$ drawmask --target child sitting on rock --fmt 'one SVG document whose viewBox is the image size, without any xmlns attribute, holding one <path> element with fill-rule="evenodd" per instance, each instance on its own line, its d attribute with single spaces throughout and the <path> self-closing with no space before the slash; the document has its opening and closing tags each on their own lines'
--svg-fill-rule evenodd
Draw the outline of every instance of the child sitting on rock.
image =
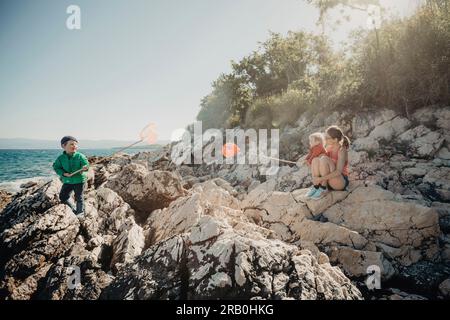
<svg viewBox="0 0 450 320">
<path fill-rule="evenodd" d="M 324 142 L 322 133 L 318 132 L 314 133 L 309 136 L 309 141 L 310 147 L 309 152 L 306 158 L 305 159 L 305 164 L 309 165 L 310 167 L 313 160 L 313 159 L 322 155 L 326 155 L 326 151 L 324 147 Z"/>
<path fill-rule="evenodd" d="M 83 197 L 84 185 L 87 179 L 87 172 L 89 167 L 89 163 L 85 155 L 77 151 L 78 147 L 78 142 L 73 136 L 66 136 L 61 139 L 61 146 L 64 150 L 62 154 L 57 158 L 53 164 L 53 168 L 60 178 L 63 183 L 59 197 L 61 202 L 68 205 L 76 215 L 82 216 L 84 211 L 84 201 Z M 74 191 L 76 203 L 76 209 L 69 199 L 72 191 Z"/>
<path fill-rule="evenodd" d="M 324 141 L 322 133 L 318 132 L 314 133 L 309 136 L 309 141 L 310 147 L 309 152 L 305 159 L 304 163 L 309 166 L 311 166 L 313 159 L 321 156 L 322 155 L 326 155 L 326 151 L 324 147 Z M 320 187 L 318 186 L 314 186 L 307 195 L 307 197 L 309 197 L 316 191 L 314 190 Z"/>
</svg>

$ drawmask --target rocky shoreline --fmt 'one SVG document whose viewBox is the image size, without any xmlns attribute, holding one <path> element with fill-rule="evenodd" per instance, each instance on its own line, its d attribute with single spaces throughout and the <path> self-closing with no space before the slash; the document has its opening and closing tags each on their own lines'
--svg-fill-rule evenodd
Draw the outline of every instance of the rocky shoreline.
<svg viewBox="0 0 450 320">
<path fill-rule="evenodd" d="M 352 114 L 345 112 L 302 116 L 295 127 L 285 129 L 280 138 L 281 157 L 295 161 L 305 152 L 308 134 L 325 129 L 328 125 L 337 124 L 351 137 L 351 183 L 348 191 L 333 191 L 317 202 L 304 197 L 310 185 L 309 169 L 283 165 L 275 176 L 262 176 L 257 165 L 175 165 L 170 160 L 170 144 L 158 152 L 142 152 L 133 156 L 119 155 L 112 158 L 98 158 L 91 171 L 86 194 L 86 212 L 83 218 L 76 217 L 66 206 L 59 204 L 58 195 L 61 184 L 58 180 L 28 186 L 15 195 L 1 194 L 2 203 L 8 203 L 0 214 L 0 299 L 212 299 L 221 298 L 258 299 L 450 299 L 450 108 L 427 107 L 407 117 L 390 110 Z M 369 266 L 378 266 L 381 274 L 381 290 L 369 290 L 366 285 Z M 71 289 L 68 268 L 75 267 L 80 269 L 81 285 Z"/>
<path fill-rule="evenodd" d="M 6 191 L 2 190 L 0 190 L 0 212 L 2 211 L 11 200 L 12 196 L 12 194 Z"/>
</svg>

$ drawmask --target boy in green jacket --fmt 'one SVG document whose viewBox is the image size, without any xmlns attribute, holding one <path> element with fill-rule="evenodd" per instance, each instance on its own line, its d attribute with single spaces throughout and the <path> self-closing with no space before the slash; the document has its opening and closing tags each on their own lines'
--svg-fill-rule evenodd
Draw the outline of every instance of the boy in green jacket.
<svg viewBox="0 0 450 320">
<path fill-rule="evenodd" d="M 64 150 L 62 154 L 57 158 L 53 164 L 53 168 L 60 178 L 63 183 L 59 197 L 61 202 L 68 205 L 77 215 L 82 215 L 84 211 L 84 201 L 83 196 L 84 186 L 87 179 L 87 172 L 89 168 L 89 163 L 85 155 L 77 151 L 78 147 L 78 140 L 71 136 L 66 136 L 61 139 L 61 146 Z M 74 207 L 73 203 L 69 200 L 72 190 L 75 192 L 76 208 Z"/>
</svg>

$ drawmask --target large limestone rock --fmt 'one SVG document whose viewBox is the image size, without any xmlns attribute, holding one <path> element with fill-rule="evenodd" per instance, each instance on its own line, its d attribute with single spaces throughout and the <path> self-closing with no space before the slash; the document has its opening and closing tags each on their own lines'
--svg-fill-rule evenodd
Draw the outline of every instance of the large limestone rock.
<svg viewBox="0 0 450 320">
<path fill-rule="evenodd" d="M 390 120 L 385 122 L 377 126 L 370 132 L 369 136 L 379 142 L 381 141 L 388 142 L 398 135 L 406 131 L 410 127 L 411 123 L 409 120 L 400 116 L 398 116 Z"/>
<path fill-rule="evenodd" d="M 42 286 L 38 292 L 36 298 L 48 300 L 91 300 L 98 299 L 103 289 L 112 281 L 113 277 L 105 272 L 102 267 L 98 262 L 98 258 L 95 253 L 96 250 L 88 251 L 82 241 L 77 241 L 66 257 L 60 258 L 49 269 Z"/>
<path fill-rule="evenodd" d="M 239 202 L 232 194 L 234 191 L 228 183 L 221 179 L 215 179 L 210 181 L 197 185 L 191 190 L 187 196 L 179 198 L 171 203 L 169 207 L 159 210 L 154 210 L 147 220 L 145 226 L 146 246 L 150 245 L 175 235 L 189 231 L 199 220 L 203 215 L 212 215 L 219 216 L 225 219 L 233 217 L 239 220 L 249 221 L 239 209 Z"/>
<path fill-rule="evenodd" d="M 448 299 L 450 298 L 450 278 L 449 278 L 445 280 L 439 285 L 439 290 L 440 292 L 443 296 L 444 297 Z"/>
<path fill-rule="evenodd" d="M 330 222 L 356 231 L 370 241 L 374 242 L 389 257 L 403 265 L 408 265 L 418 261 L 423 258 L 433 259 L 437 253 L 437 238 L 440 232 L 437 212 L 433 209 L 425 207 L 409 202 L 402 202 L 395 200 L 395 195 L 388 191 L 375 187 L 358 187 L 344 200 L 327 209 L 323 214 Z"/>
<path fill-rule="evenodd" d="M 438 128 L 445 130 L 450 130 L 450 106 L 442 107 L 433 106 L 424 107 L 419 109 L 414 112 L 412 116 L 415 121 L 422 124 L 430 127 L 435 126 Z"/>
<path fill-rule="evenodd" d="M 125 154 L 118 154 L 112 157 L 101 158 L 97 157 L 92 157 L 88 160 L 92 163 L 95 163 L 91 167 L 94 174 L 94 188 L 98 188 L 104 186 L 110 177 L 112 177 L 123 169 L 123 167 L 131 163 L 131 157 Z"/>
<path fill-rule="evenodd" d="M 32 186 L 18 194 L 1 215 L 0 234 L 0 268 L 1 296 L 10 299 L 28 299 L 32 298 L 51 299 L 97 299 L 103 287 L 112 279 L 106 273 L 111 266 L 115 269 L 119 265 L 131 261 L 139 253 L 144 243 L 141 229 L 140 243 L 134 235 L 135 224 L 128 229 L 126 222 L 133 221 L 134 211 L 118 194 L 107 188 L 102 187 L 85 193 L 85 217 L 76 217 L 69 207 L 59 203 L 58 197 L 61 184 L 57 179 L 43 185 Z M 80 268 L 83 287 L 79 290 L 68 289 L 69 270 L 74 267 Z"/>
<path fill-rule="evenodd" d="M 265 193 L 262 188 L 251 192 L 244 200 L 241 205 L 245 215 L 252 219 L 256 224 L 275 231 L 278 237 L 285 241 L 294 241 L 299 239 L 299 235 L 294 231 L 299 228 L 299 224 L 307 217 L 312 218 L 312 216 L 306 205 L 302 203 L 298 203 L 290 193 L 278 192 Z"/>
<path fill-rule="evenodd" d="M 288 168 L 284 173 L 282 169 L 275 177 L 269 177 L 269 179 L 275 179 L 276 183 L 275 190 L 279 191 L 288 192 L 307 186 L 311 183 L 311 171 L 309 166 L 303 165 L 302 160 L 306 157 L 301 157 L 297 162 L 302 164 L 301 167 L 295 166 L 291 168 L 287 166 L 282 166 L 281 169 Z"/>
<path fill-rule="evenodd" d="M 397 115 L 393 110 L 385 109 L 378 112 L 360 113 L 356 114 L 352 121 L 352 132 L 354 138 L 360 138 L 365 137 L 377 126 L 381 125 L 381 124 L 391 120 Z"/>
<path fill-rule="evenodd" d="M 325 252 L 329 253 L 329 250 L 337 246 L 346 246 L 357 249 L 368 249 L 375 250 L 375 247 L 365 238 L 355 231 L 329 222 L 322 222 L 306 219 L 297 225 L 294 231 L 298 234 L 301 241 L 305 241 L 313 243 Z"/>
<path fill-rule="evenodd" d="M 374 152 L 380 149 L 380 146 L 390 142 L 396 137 L 404 132 L 411 126 L 411 122 L 407 119 L 399 116 L 397 116 L 392 119 L 384 122 L 373 129 L 368 136 L 364 136 L 360 137 L 353 141 L 351 146 L 353 150 L 358 151 L 363 151 Z"/>
<path fill-rule="evenodd" d="M 450 201 L 450 167 L 438 167 L 432 169 L 425 175 L 423 179 L 423 183 L 428 185 L 424 192 L 428 192 L 431 198 L 437 198 L 442 201 Z"/>
<path fill-rule="evenodd" d="M 61 204 L 53 207 L 43 213 L 31 213 L 25 217 L 21 217 L 20 221 L 13 220 L 8 224 L 2 224 L 0 232 L 0 252 L 2 252 L 0 259 L 0 287 L 5 289 L 1 294 L 10 299 L 31 299 L 37 289 L 38 281 L 45 276 L 53 261 L 64 255 L 72 246 L 79 229 L 79 223 L 77 218 L 69 207 Z"/>
<path fill-rule="evenodd" d="M 224 169 L 218 172 L 218 177 L 222 178 L 227 181 L 234 186 L 238 184 L 247 188 L 253 180 L 258 174 L 257 167 L 246 164 L 235 164 L 228 169 Z"/>
<path fill-rule="evenodd" d="M 305 195 L 308 189 L 302 189 L 289 193 L 271 191 L 267 193 L 263 187 L 257 187 L 240 203 L 244 213 L 258 225 L 273 230 L 277 238 L 287 242 L 312 243 L 320 250 L 328 254 L 332 262 L 341 266 L 347 275 L 357 277 L 365 275 L 368 266 L 374 264 L 379 266 L 385 281 L 396 274 L 395 265 L 409 265 L 423 259 L 435 259 L 438 255 L 437 239 L 440 232 L 437 212 L 433 209 L 410 202 L 399 201 L 397 196 L 390 192 L 377 187 L 365 187 L 361 184 L 352 182 L 348 191 L 332 191 L 320 200 L 307 199 Z"/>
<path fill-rule="evenodd" d="M 180 177 L 173 173 L 168 171 L 161 171 L 157 170 L 148 172 L 147 168 L 137 163 L 131 163 L 123 168 L 118 174 L 108 180 L 105 186 L 117 192 L 136 212 L 138 222 L 144 221 L 153 210 L 160 209 L 168 206 L 172 201 L 185 194 Z"/>
<path fill-rule="evenodd" d="M 277 192 L 265 193 L 263 188 L 253 191 L 245 198 L 241 205 L 246 215 L 259 225 L 274 231 L 276 237 L 284 241 L 299 243 L 303 248 L 305 243 L 310 243 L 330 255 L 333 248 L 344 246 L 352 249 L 363 250 L 370 250 L 375 251 L 376 247 L 365 238 L 357 232 L 348 228 L 328 222 L 315 221 L 326 209 L 346 198 L 349 192 L 341 191 L 331 192 L 325 197 L 319 200 L 306 199 L 305 195 L 308 189 L 303 189 L 297 190 L 291 193 Z M 353 261 L 341 259 L 343 265 L 348 268 L 343 270 L 351 270 L 354 264 Z M 390 272 L 387 276 L 392 276 Z"/>
<path fill-rule="evenodd" d="M 134 216 L 135 212 L 131 208 L 117 193 L 108 188 L 101 187 L 86 194 L 85 207 L 85 212 L 84 217 L 81 221 L 82 228 L 83 228 L 86 241 L 96 238 L 98 236 L 109 238 L 116 236 L 120 232 L 120 228 L 129 216 Z"/>
<path fill-rule="evenodd" d="M 237 298 L 246 299 L 252 298 L 337 299 L 361 299 L 361 294 L 337 267 L 332 267 L 328 262 L 319 263 L 309 250 L 300 250 L 295 246 L 289 245 L 277 240 L 269 240 L 259 232 L 252 229 L 251 224 L 244 230 L 237 230 L 227 221 L 211 216 L 203 216 L 189 233 L 174 236 L 149 247 L 136 262 L 120 270 L 116 278 L 103 292 L 102 298 L 113 299 L 193 299 Z"/>
<path fill-rule="evenodd" d="M 403 133 L 398 137 L 398 141 L 406 144 L 407 154 L 416 158 L 432 158 L 441 147 L 444 141 L 442 134 L 436 131 L 432 131 L 428 128 L 423 125 L 420 125 Z"/>
<path fill-rule="evenodd" d="M 450 160 L 450 152 L 448 148 L 446 147 L 442 147 L 436 154 L 437 157 L 444 160 Z M 445 139 L 444 140 L 445 142 Z"/>
<path fill-rule="evenodd" d="M 143 249 L 145 244 L 145 239 L 143 230 L 140 226 L 136 224 L 132 218 L 130 218 L 121 225 L 119 235 L 114 239 L 113 246 L 113 253 L 111 263 L 112 268 L 120 268 L 124 264 L 129 263 L 133 261 L 135 257 L 139 256 Z"/>
<path fill-rule="evenodd" d="M 358 250 L 345 246 L 332 247 L 330 254 L 330 261 L 342 267 L 346 275 L 359 278 L 366 277 L 370 267 L 375 266 L 379 267 L 381 272 L 382 280 L 388 280 L 397 273 L 391 264 L 384 256 L 382 252 Z"/>
<path fill-rule="evenodd" d="M 359 138 L 353 141 L 351 145 L 351 148 L 357 152 L 358 152 L 362 151 L 372 153 L 377 151 L 375 150 L 379 150 L 380 146 L 380 145 L 376 139 L 372 137 L 368 136 L 369 137 L 365 137 Z"/>
<path fill-rule="evenodd" d="M 59 179 L 54 179 L 44 184 L 40 184 L 26 189 L 24 189 L 16 194 L 13 199 L 4 209 L 0 217 L 0 230 L 6 229 L 12 226 L 20 223 L 31 215 L 42 213 L 53 206 L 59 203 L 59 194 L 62 184 Z"/>
<path fill-rule="evenodd" d="M 365 151 L 355 151 L 351 149 L 348 152 L 349 163 L 351 167 L 358 165 L 363 164 L 369 160 L 369 157 L 367 152 Z"/>
<path fill-rule="evenodd" d="M 348 196 L 349 192 L 345 191 L 335 191 L 327 193 L 324 197 L 319 200 L 307 198 L 306 195 L 310 189 L 305 187 L 304 189 L 300 189 L 293 192 L 292 191 L 292 195 L 296 201 L 301 202 L 306 204 L 308 208 L 311 212 L 314 217 L 321 215 L 325 210 L 335 204 L 344 199 Z M 350 190 L 354 190 L 354 183 L 350 186 Z"/>
</svg>

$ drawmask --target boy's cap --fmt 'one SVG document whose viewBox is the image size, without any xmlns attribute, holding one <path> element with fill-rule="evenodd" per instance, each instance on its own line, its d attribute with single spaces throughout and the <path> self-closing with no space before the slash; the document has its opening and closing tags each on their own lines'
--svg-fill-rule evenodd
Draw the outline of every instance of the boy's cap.
<svg viewBox="0 0 450 320">
<path fill-rule="evenodd" d="M 61 140 L 61 145 L 63 145 L 67 142 L 72 140 L 73 141 L 78 142 L 78 141 L 75 137 L 71 136 L 64 136 Z"/>
</svg>

